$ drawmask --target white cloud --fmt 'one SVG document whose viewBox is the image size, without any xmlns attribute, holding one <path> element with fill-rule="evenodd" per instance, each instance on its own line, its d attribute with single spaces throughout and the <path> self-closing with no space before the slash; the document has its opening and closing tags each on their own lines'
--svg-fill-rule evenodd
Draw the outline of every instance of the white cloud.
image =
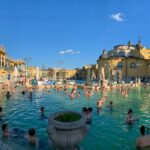
<svg viewBox="0 0 150 150">
<path fill-rule="evenodd" d="M 124 15 L 121 13 L 115 13 L 117 14 L 113 14 L 109 17 L 112 19 L 116 21 L 120 22 L 124 21 Z"/>
<path fill-rule="evenodd" d="M 67 54 L 79 54 L 80 52 L 81 51 L 77 51 L 72 49 L 67 49 L 69 50 L 63 50 L 58 53 L 62 55 Z"/>
</svg>

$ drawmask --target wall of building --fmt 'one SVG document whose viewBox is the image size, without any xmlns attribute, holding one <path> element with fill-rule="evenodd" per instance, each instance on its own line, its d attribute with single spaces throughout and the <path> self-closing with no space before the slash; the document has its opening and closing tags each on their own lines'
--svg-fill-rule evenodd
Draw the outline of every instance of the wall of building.
<svg viewBox="0 0 150 150">
<path fill-rule="evenodd" d="M 108 73 L 107 64 L 109 64 L 109 69 L 111 81 L 112 79 L 113 81 L 114 77 L 112 77 L 118 73 L 122 74 L 121 75 L 122 80 L 131 80 L 139 77 L 142 79 L 146 79 L 150 78 L 150 49 L 148 49 L 143 46 L 141 46 L 140 49 L 136 49 L 136 47 L 135 46 L 135 50 L 131 50 L 131 53 L 129 53 L 133 55 L 125 57 L 118 56 L 114 57 L 103 57 L 103 53 L 99 58 L 97 61 L 99 67 L 98 68 L 98 75 L 100 78 L 100 68 L 103 67 L 104 67 L 104 70 L 106 76 Z"/>
</svg>

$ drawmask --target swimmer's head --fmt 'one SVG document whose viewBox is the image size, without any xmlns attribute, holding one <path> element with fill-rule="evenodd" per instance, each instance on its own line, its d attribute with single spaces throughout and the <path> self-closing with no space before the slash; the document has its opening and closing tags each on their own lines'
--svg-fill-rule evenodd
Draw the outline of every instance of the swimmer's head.
<svg viewBox="0 0 150 150">
<path fill-rule="evenodd" d="M 132 109 L 129 109 L 128 114 L 131 113 L 133 113 Z"/>
<path fill-rule="evenodd" d="M 2 123 L 2 131 L 5 132 L 7 130 L 8 126 L 5 122 L 3 125 Z"/>
<path fill-rule="evenodd" d="M 145 133 L 145 126 L 141 126 L 140 129 L 141 134 L 144 135 Z"/>
<path fill-rule="evenodd" d="M 2 112 L 2 107 L 0 105 L 0 112 Z"/>
<path fill-rule="evenodd" d="M 82 112 L 86 112 L 87 110 L 86 106 L 85 108 L 84 106 L 82 109 Z"/>
<path fill-rule="evenodd" d="M 90 112 L 94 111 L 93 110 L 93 108 L 89 107 L 88 110 Z"/>
<path fill-rule="evenodd" d="M 33 136 L 37 133 L 36 132 L 34 128 L 30 128 L 28 131 L 29 136 Z"/>
<path fill-rule="evenodd" d="M 110 101 L 110 105 L 114 104 L 113 103 L 113 101 Z"/>
<path fill-rule="evenodd" d="M 45 111 L 45 107 L 43 105 L 40 109 L 42 113 Z"/>
</svg>

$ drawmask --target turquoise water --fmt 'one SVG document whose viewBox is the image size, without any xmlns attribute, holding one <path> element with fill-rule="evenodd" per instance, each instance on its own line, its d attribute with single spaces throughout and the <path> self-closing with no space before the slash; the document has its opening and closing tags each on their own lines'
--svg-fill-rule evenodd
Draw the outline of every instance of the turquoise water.
<svg viewBox="0 0 150 150">
<path fill-rule="evenodd" d="M 46 116 L 54 112 L 69 109 L 81 112 L 82 107 L 93 107 L 93 117 L 92 124 L 90 130 L 87 135 L 82 142 L 80 146 L 84 148 L 84 150 L 92 150 L 90 149 L 98 150 L 102 149 L 103 150 L 135 150 L 135 146 L 136 138 L 140 135 L 139 131 L 139 127 L 142 125 L 150 126 L 150 98 L 148 94 L 150 89 L 138 88 L 134 88 L 129 90 L 129 96 L 127 97 L 122 96 L 118 90 L 114 90 L 114 91 L 103 94 L 98 92 L 94 94 L 91 98 L 86 98 L 84 95 L 82 90 L 80 90 L 81 94 L 81 98 L 79 99 L 70 100 L 69 97 L 62 92 L 58 93 L 51 88 L 51 94 L 49 94 L 45 91 L 39 90 L 33 92 L 33 99 L 29 101 L 27 94 L 23 97 L 22 94 L 14 94 L 8 101 L 5 97 L 4 100 L 0 99 L 0 101 L 3 107 L 4 115 L 3 119 L 0 123 L 7 122 L 10 130 L 14 128 L 22 129 L 27 133 L 28 129 L 32 127 L 36 129 L 38 137 L 40 138 L 41 144 L 41 148 L 39 149 L 45 150 L 52 149 L 48 147 L 47 141 L 48 137 L 46 129 L 48 125 L 47 118 L 41 120 L 40 113 L 40 107 L 45 106 L 45 111 Z M 133 125 L 129 125 L 125 123 L 125 119 L 127 112 L 129 108 L 133 109 L 135 115 L 139 117 L 139 121 L 134 123 Z M 99 114 L 97 114 L 96 105 L 98 98 L 103 95 L 107 95 L 108 97 L 103 106 L 102 112 Z M 12 139 L 14 141 L 27 149 L 33 149 L 27 144 L 26 140 L 22 139 Z M 114 103 L 114 109 L 110 110 L 106 107 L 111 99 Z"/>
</svg>

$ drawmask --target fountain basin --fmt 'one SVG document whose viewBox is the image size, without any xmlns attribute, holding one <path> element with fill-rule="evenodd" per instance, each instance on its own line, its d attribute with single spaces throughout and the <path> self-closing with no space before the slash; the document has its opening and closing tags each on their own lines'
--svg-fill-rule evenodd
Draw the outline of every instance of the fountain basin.
<svg viewBox="0 0 150 150">
<path fill-rule="evenodd" d="M 58 112 L 53 114 L 49 116 L 49 122 L 48 131 L 49 137 L 52 142 L 54 145 L 56 150 L 77 150 L 77 147 L 78 145 L 82 140 L 88 131 L 87 127 L 86 126 L 86 120 L 85 116 L 77 112 L 69 111 L 64 111 L 62 112 Z"/>
</svg>

